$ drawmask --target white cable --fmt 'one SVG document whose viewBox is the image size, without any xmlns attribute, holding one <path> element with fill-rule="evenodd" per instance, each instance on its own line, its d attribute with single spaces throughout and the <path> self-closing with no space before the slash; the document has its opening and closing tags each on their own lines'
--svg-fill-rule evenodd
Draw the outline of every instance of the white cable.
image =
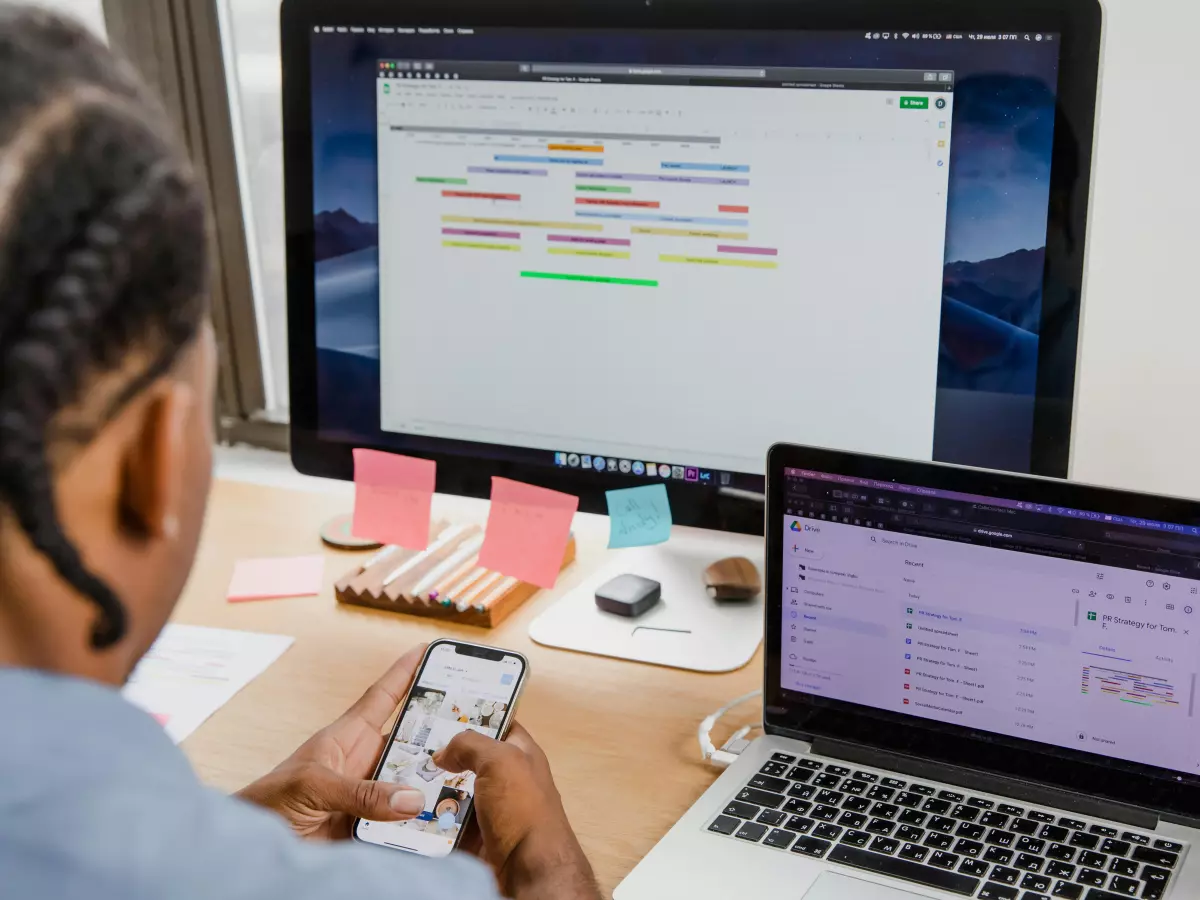
<svg viewBox="0 0 1200 900">
<path fill-rule="evenodd" d="M 717 721 L 729 711 L 740 704 L 760 696 L 762 690 L 754 690 L 735 699 L 705 718 L 699 725 L 697 735 L 703 759 L 712 763 L 723 769 L 736 760 L 737 754 L 723 749 L 719 751 L 713 744 L 711 738 L 711 732 Z M 752 726 L 748 726 L 735 735 L 735 739 L 742 739 Z"/>
</svg>

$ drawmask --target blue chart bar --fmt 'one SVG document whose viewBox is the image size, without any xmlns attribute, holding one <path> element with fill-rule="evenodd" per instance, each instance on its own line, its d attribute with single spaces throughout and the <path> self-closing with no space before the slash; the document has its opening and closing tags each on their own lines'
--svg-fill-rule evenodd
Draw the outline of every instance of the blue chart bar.
<svg viewBox="0 0 1200 900">
<path fill-rule="evenodd" d="M 663 162 L 660 166 L 664 169 L 686 170 L 693 171 L 736 172 L 746 173 L 750 172 L 750 165 L 716 164 L 681 162 Z"/>
<path fill-rule="evenodd" d="M 531 163 L 600 166 L 604 165 L 602 159 L 589 159 L 561 157 L 523 155 L 509 155 L 499 154 L 494 156 L 494 161 L 505 163 Z"/>
<path fill-rule="evenodd" d="M 501 167 L 469 166 L 467 172 L 475 174 L 503 174 L 507 175 L 548 176 L 548 170 L 540 169 Z"/>
<path fill-rule="evenodd" d="M 678 223 L 745 227 L 750 224 L 748 219 L 716 218 L 690 217 L 637 213 L 625 213 L 594 211 L 576 211 L 577 217 Z"/>
</svg>

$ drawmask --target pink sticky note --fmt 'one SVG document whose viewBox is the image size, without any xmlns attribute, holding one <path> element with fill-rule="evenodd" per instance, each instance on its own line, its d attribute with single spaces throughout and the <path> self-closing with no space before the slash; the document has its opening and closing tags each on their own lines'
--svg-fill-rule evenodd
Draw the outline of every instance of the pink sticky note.
<svg viewBox="0 0 1200 900">
<path fill-rule="evenodd" d="M 354 536 L 415 550 L 425 550 L 429 542 L 432 497 L 436 487 L 436 462 L 364 449 L 354 449 L 356 495 L 352 531 Z"/>
<path fill-rule="evenodd" d="M 485 535 L 479 558 L 480 566 L 544 588 L 552 588 L 556 582 L 570 538 L 571 527 L 579 501 L 577 497 L 495 476 L 492 481 L 491 505 Z"/>
<path fill-rule="evenodd" d="M 322 554 L 309 556 L 264 558 L 240 560 L 236 565 L 226 598 L 232 602 L 318 595 L 323 587 L 325 558 Z"/>
</svg>

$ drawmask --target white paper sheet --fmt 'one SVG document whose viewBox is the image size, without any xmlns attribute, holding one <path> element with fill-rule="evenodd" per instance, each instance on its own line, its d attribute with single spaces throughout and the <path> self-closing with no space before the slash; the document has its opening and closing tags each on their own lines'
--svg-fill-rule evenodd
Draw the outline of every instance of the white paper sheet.
<svg viewBox="0 0 1200 900">
<path fill-rule="evenodd" d="M 168 624 L 136 668 L 123 691 L 125 698 L 157 718 L 174 742 L 179 743 L 251 681 L 264 671 L 290 647 L 294 639 L 288 636 L 253 633 L 186 625 Z"/>
</svg>

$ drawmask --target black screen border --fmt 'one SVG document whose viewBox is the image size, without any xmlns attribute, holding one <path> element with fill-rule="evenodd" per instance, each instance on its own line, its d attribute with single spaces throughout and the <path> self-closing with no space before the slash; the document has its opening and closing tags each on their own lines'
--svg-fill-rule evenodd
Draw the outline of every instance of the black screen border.
<svg viewBox="0 0 1200 900">
<path fill-rule="evenodd" d="M 396 438 L 378 429 L 356 441 L 322 434 L 319 416 L 316 332 L 312 148 L 311 43 L 314 27 L 334 25 L 608 29 L 613 30 L 862 30 L 893 19 L 896 7 L 888 0 L 620 0 L 528 0 L 500 5 L 492 0 L 414 0 L 399 7 L 384 0 L 283 0 L 280 13 L 281 31 L 290 409 L 290 448 L 293 465 L 303 474 L 351 480 L 353 448 L 397 450 Z M 1074 400 L 1102 16 L 1098 0 L 914 0 L 904 10 L 905 24 L 912 29 L 980 31 L 1041 31 L 1061 34 L 1059 78 L 1044 276 L 1043 333 L 1055 336 L 1040 341 L 1030 470 L 1041 475 L 1067 475 Z M 578 495 L 582 512 L 605 513 L 607 490 L 644 484 L 644 479 L 584 472 L 461 454 L 462 443 L 446 440 L 444 452 L 420 453 L 438 463 L 437 490 L 481 499 L 490 496 L 492 476 L 501 476 Z M 762 505 L 746 493 L 671 481 L 666 484 L 676 524 L 747 534 L 763 534 Z"/>
<path fill-rule="evenodd" d="M 793 468 L 996 498 L 1081 509 L 1190 526 L 1200 526 L 1200 502 L 1118 490 L 1032 476 L 1001 473 L 937 463 L 916 462 L 791 445 L 775 445 L 768 455 L 767 543 L 764 667 L 764 725 L 767 732 L 808 740 L 824 738 L 1110 800 L 1131 807 L 1150 808 L 1190 819 L 1200 818 L 1200 777 L 1033 741 L 788 690 L 781 687 L 785 486 L 785 469 Z"/>
</svg>

